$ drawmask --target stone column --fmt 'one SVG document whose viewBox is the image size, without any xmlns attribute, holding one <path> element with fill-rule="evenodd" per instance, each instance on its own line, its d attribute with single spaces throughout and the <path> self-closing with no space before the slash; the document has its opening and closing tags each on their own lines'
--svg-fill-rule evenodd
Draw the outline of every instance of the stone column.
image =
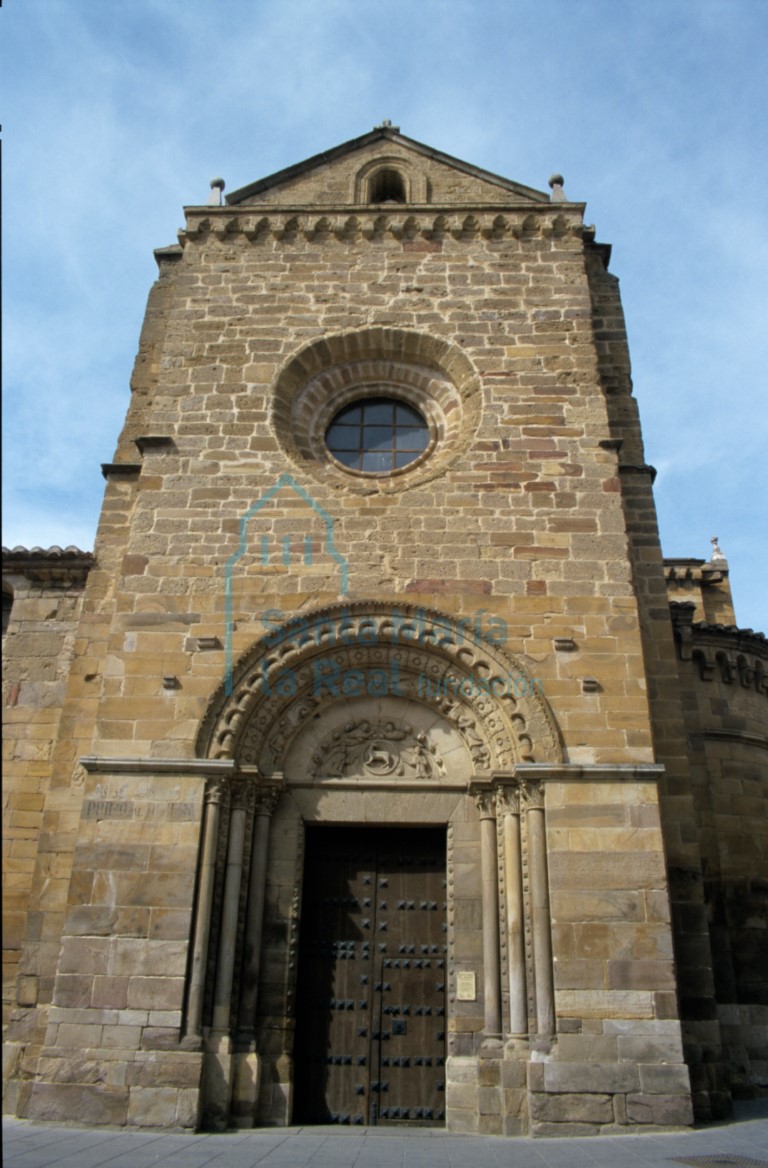
<svg viewBox="0 0 768 1168">
<path fill-rule="evenodd" d="M 187 1010 L 186 1037 L 193 1040 L 200 1040 L 202 1036 L 202 1021 L 205 979 L 209 942 L 216 859 L 221 819 L 221 804 L 228 799 L 228 791 L 224 780 L 214 780 L 206 787 L 203 838 L 199 885 L 194 928 L 193 950 Z"/>
<path fill-rule="evenodd" d="M 241 888 L 247 811 L 247 787 L 240 781 L 233 792 L 233 803 L 230 817 L 229 836 L 216 976 L 213 1008 L 212 1029 L 214 1033 L 225 1033 L 229 1027 L 239 904 Z"/>
<path fill-rule="evenodd" d="M 255 1126 L 260 1083 L 260 1060 L 255 1041 L 255 1030 L 266 883 L 266 874 L 271 816 L 279 795 L 277 787 L 257 787 L 255 794 L 255 819 L 244 942 L 243 969 L 238 1021 L 236 1061 L 230 1119 L 237 1127 L 251 1127 Z"/>
<path fill-rule="evenodd" d="M 498 897 L 496 809 L 496 791 L 488 790 L 476 795 L 480 818 L 483 930 L 484 1000 L 484 1022 L 485 1038 L 500 1042 L 502 1030 L 501 1011 L 499 908 Z"/>
<path fill-rule="evenodd" d="M 269 837 L 271 816 L 280 793 L 274 786 L 257 788 L 255 795 L 255 820 L 253 845 L 252 849 L 244 945 L 242 986 L 238 1023 L 238 1034 L 244 1038 L 251 1038 L 255 1030 L 255 1023 L 261 951 L 261 938 L 263 922 Z"/>
<path fill-rule="evenodd" d="M 529 853 L 530 889 L 532 916 L 533 961 L 536 1007 L 537 1029 L 539 1036 L 551 1037 L 555 1030 L 554 989 L 553 978 L 552 947 L 544 810 L 544 787 L 538 782 L 529 782 L 524 786 L 527 808 Z"/>
<path fill-rule="evenodd" d="M 509 992 L 509 1029 L 512 1036 L 528 1036 L 528 1021 L 522 868 L 522 858 L 520 824 L 520 790 L 517 784 L 508 783 L 498 788 L 498 810 L 503 822 L 504 864 Z"/>
<path fill-rule="evenodd" d="M 214 992 L 212 1025 L 206 1043 L 203 1079 L 203 1117 L 206 1125 L 216 1130 L 223 1130 L 228 1126 L 235 1068 L 233 1064 L 232 1044 L 230 1032 L 230 1017 L 238 918 L 243 872 L 243 861 L 248 804 L 251 794 L 250 783 L 240 780 L 233 785 L 228 844 Z"/>
</svg>

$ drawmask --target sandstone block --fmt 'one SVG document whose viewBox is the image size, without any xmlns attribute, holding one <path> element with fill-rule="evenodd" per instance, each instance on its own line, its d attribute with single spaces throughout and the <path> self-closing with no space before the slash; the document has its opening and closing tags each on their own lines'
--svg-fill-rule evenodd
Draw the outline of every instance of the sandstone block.
<svg viewBox="0 0 768 1168">
<path fill-rule="evenodd" d="M 78 1008 L 90 1006 L 94 978 L 90 975 L 61 975 L 56 979 L 53 1002 L 58 1006 Z"/>
<path fill-rule="evenodd" d="M 573 1094 L 549 1095 L 535 1094 L 531 1096 L 531 1119 L 543 1122 L 566 1123 L 612 1123 L 614 1118 L 612 1096 L 607 1094 Z"/>
<path fill-rule="evenodd" d="M 183 1003 L 184 987 L 184 977 L 167 977 L 155 976 L 153 977 L 130 977 L 128 987 L 128 1004 L 131 1009 L 162 1010 L 172 1010 L 181 1009 Z"/>
<path fill-rule="evenodd" d="M 110 962 L 110 974 L 114 976 L 142 976 L 163 975 L 171 977 L 183 975 L 186 966 L 187 944 L 180 941 L 158 940 L 148 941 L 117 938 Z"/>
<path fill-rule="evenodd" d="M 674 968 L 671 961 L 660 961 L 649 959 L 637 959 L 630 961 L 616 960 L 607 962 L 608 974 L 608 986 L 620 990 L 629 989 L 658 989 L 673 988 L 675 984 Z"/>
<path fill-rule="evenodd" d="M 522 1059 L 515 1061 L 505 1059 L 501 1065 L 501 1081 L 505 1089 L 518 1089 L 524 1087 L 526 1082 L 526 1068 L 525 1063 Z"/>
<path fill-rule="evenodd" d="M 97 975 L 93 978 L 92 997 L 92 1003 L 94 1007 L 121 1009 L 127 1008 L 128 977 L 114 977 Z"/>
<path fill-rule="evenodd" d="M 199 1126 L 200 1112 L 200 1095 L 199 1086 L 188 1088 L 181 1088 L 177 1094 L 177 1105 L 175 1126 L 182 1128 L 195 1129 Z"/>
<path fill-rule="evenodd" d="M 171 1127 L 175 1124 L 177 1112 L 178 1092 L 173 1088 L 141 1087 L 132 1087 L 130 1093 L 127 1116 L 127 1124 L 145 1127 Z"/>
<path fill-rule="evenodd" d="M 556 1138 L 571 1139 L 599 1135 L 600 1129 L 598 1125 L 583 1123 L 569 1123 L 535 1122 L 532 1126 L 532 1134 L 539 1138 Z"/>
<path fill-rule="evenodd" d="M 547 1093 L 596 1093 L 600 1094 L 633 1091 L 638 1090 L 640 1083 L 639 1069 L 635 1066 L 620 1064 L 579 1063 L 567 1064 L 550 1063 L 544 1065 L 544 1086 Z"/>
<path fill-rule="evenodd" d="M 467 1083 L 458 1083 L 449 1081 L 446 1086 L 446 1103 L 448 1111 L 459 1110 L 470 1110 L 474 1113 L 477 1107 L 478 1088 L 475 1084 Z"/>
<path fill-rule="evenodd" d="M 662 1063 L 683 1063 L 682 1041 L 679 1033 L 668 1036 L 619 1036 L 618 1041 L 618 1052 L 620 1061 L 629 1061 L 641 1064 Z"/>
<path fill-rule="evenodd" d="M 75 1115 L 80 1123 L 99 1125 L 107 1124 L 119 1126 L 126 1123 L 128 1107 L 128 1093 L 126 1089 L 100 1087 L 84 1084 L 35 1083 L 32 1087 L 26 1118 L 55 1123 L 69 1123 Z"/>
<path fill-rule="evenodd" d="M 690 1076 L 688 1067 L 680 1061 L 677 1065 L 657 1065 L 649 1064 L 640 1066 L 640 1080 L 641 1090 L 647 1094 L 683 1095 L 688 1093 L 690 1086 Z"/>
<path fill-rule="evenodd" d="M 467 1108 L 449 1107 L 446 1114 L 446 1130 L 451 1133 L 464 1134 L 478 1133 L 479 1127 L 479 1116 L 474 1106 Z"/>
<path fill-rule="evenodd" d="M 693 1114 L 690 1095 L 651 1095 L 634 1093 L 627 1096 L 627 1118 L 630 1123 L 649 1124 L 664 1126 L 687 1126 L 693 1122 Z"/>
<path fill-rule="evenodd" d="M 479 1086 L 477 1090 L 477 1104 L 480 1115 L 499 1115 L 501 1111 L 502 1094 L 498 1086 Z"/>
<path fill-rule="evenodd" d="M 562 989 L 557 989 L 556 996 L 558 1011 L 567 1017 L 604 1019 L 614 1017 L 629 1019 L 649 1019 L 654 1017 L 654 997 L 649 991 L 631 990 Z"/>
<path fill-rule="evenodd" d="M 174 1086 L 179 1088 L 196 1087 L 199 1083 L 202 1061 L 202 1055 L 190 1052 L 181 1052 L 177 1050 L 173 1052 L 139 1052 L 136 1060 L 128 1070 L 128 1085 L 145 1087 Z"/>
<path fill-rule="evenodd" d="M 448 1082 L 457 1084 L 464 1083 L 474 1083 L 478 1081 L 479 1068 L 478 1059 L 465 1057 L 449 1056 L 446 1066 L 446 1073 Z"/>
<path fill-rule="evenodd" d="M 477 1130 L 479 1134 L 494 1136 L 501 1135 L 503 1131 L 503 1120 L 501 1114 L 496 1111 L 492 1112 L 485 1112 L 481 1111 L 478 1118 L 478 1123 Z"/>
<path fill-rule="evenodd" d="M 65 937 L 62 944 L 61 955 L 58 968 L 60 973 L 87 974 L 101 974 L 105 975 L 109 972 L 108 965 L 111 948 L 111 943 L 109 939 L 83 938 Z"/>
</svg>

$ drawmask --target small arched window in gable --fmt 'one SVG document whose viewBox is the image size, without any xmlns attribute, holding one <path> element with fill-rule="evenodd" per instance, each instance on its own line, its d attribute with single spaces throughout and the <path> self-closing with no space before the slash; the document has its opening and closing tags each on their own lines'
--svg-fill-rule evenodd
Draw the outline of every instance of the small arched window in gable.
<svg viewBox="0 0 768 1168">
<path fill-rule="evenodd" d="M 398 171 L 392 168 L 383 168 L 372 175 L 369 181 L 369 203 L 373 204 L 396 203 L 401 204 L 406 202 L 406 189 L 403 177 Z"/>
</svg>

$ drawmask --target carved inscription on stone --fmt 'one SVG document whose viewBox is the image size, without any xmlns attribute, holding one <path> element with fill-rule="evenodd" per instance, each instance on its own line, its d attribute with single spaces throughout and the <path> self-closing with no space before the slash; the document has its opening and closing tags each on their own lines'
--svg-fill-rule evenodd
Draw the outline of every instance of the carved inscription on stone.
<svg viewBox="0 0 768 1168">
<path fill-rule="evenodd" d="M 550 882 L 553 888 L 588 889 L 629 889 L 666 887 L 666 878 L 662 852 L 619 852 L 613 855 L 591 852 L 576 853 L 552 852 L 549 857 Z"/>
<path fill-rule="evenodd" d="M 90 799 L 85 801 L 83 812 L 83 818 L 96 820 L 103 819 L 133 819 L 134 806 L 131 801 L 117 801 Z"/>
<path fill-rule="evenodd" d="M 196 819 L 198 814 L 195 804 L 191 802 L 173 802 L 169 801 L 145 803 L 136 803 L 131 800 L 117 800 L 89 799 L 84 802 L 82 817 L 87 820 L 126 820 L 130 819 L 153 820 L 188 821 Z"/>
</svg>

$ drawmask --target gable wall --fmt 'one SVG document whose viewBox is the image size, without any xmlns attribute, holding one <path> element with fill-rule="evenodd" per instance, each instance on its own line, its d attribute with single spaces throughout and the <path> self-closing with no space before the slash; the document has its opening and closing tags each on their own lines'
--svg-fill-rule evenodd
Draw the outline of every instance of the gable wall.
<svg viewBox="0 0 768 1168">
<path fill-rule="evenodd" d="M 504 187 L 460 171 L 437 160 L 417 155 L 410 149 L 396 142 L 389 141 L 384 143 L 376 142 L 329 164 L 321 165 L 307 173 L 248 196 L 243 205 L 305 205 L 318 206 L 355 203 L 355 179 L 370 163 L 381 160 L 383 166 L 390 162 L 399 164 L 405 176 L 413 180 L 417 188 L 413 202 L 453 203 L 508 204 L 513 197 L 516 202 L 531 202 L 530 197 L 514 196 Z"/>
</svg>

